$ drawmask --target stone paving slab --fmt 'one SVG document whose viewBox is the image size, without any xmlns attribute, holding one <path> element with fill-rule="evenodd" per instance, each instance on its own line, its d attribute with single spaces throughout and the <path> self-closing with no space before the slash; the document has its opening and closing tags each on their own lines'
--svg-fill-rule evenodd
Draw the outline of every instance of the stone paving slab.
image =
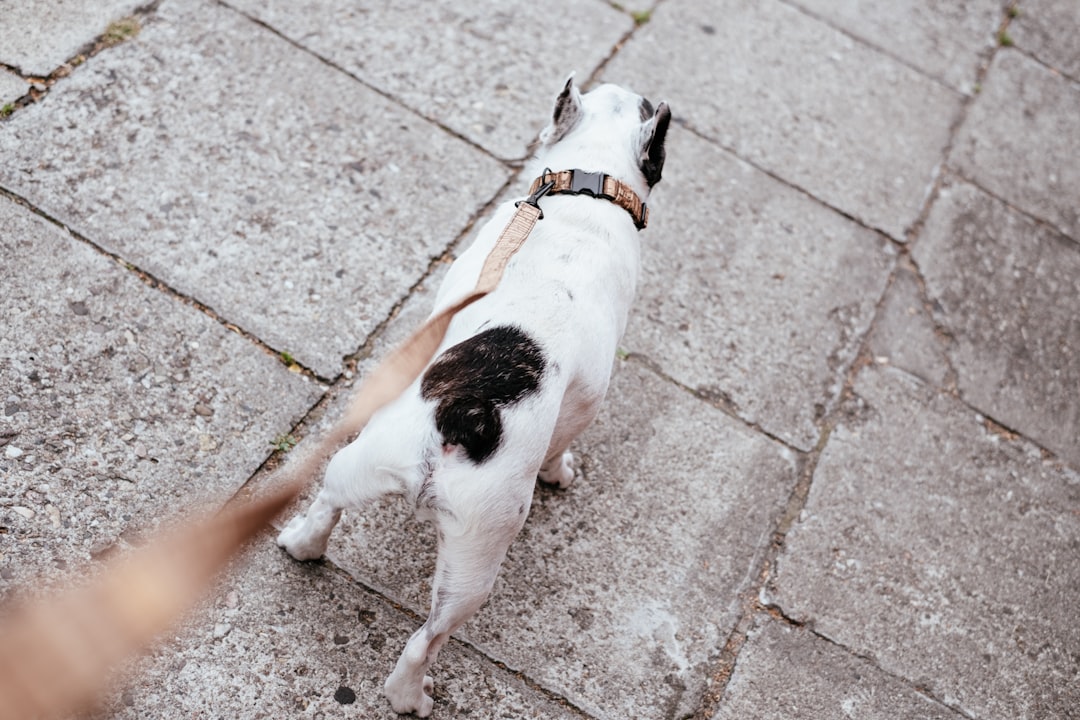
<svg viewBox="0 0 1080 720">
<path fill-rule="evenodd" d="M 1075 240 L 1080 240 L 1080 166 L 1076 161 L 1077 140 L 1080 136 L 1080 84 L 1056 74 L 1016 50 L 1004 49 L 995 55 L 980 92 L 970 110 L 953 149 L 951 161 L 966 177 L 1031 214 L 1052 223 Z"/>
<path fill-rule="evenodd" d="M 64 0 L 48 3 L 27 2 L 23 0 L 0 0 L 0 62 L 18 68 L 24 75 L 47 76 L 106 31 L 111 22 L 122 19 L 147 2 L 143 0 Z"/>
<path fill-rule="evenodd" d="M 951 369 L 944 347 L 944 339 L 940 337 L 931 315 L 925 306 L 916 273 L 911 268 L 899 267 L 893 277 L 893 282 L 875 322 L 874 328 L 870 338 L 870 350 L 875 362 L 901 368 L 934 386 L 943 387 L 949 379 Z"/>
<path fill-rule="evenodd" d="M 714 720 L 793 720 L 823 720 L 827 718 L 859 718 L 863 720 L 894 720 L 898 718 L 918 718 L 922 720 L 959 720 L 962 716 L 922 695 L 906 684 L 882 672 L 872 664 L 803 629 L 794 628 L 765 616 L 758 616 L 756 627 L 750 631 Z"/>
<path fill-rule="evenodd" d="M 877 47 L 881 48 L 958 91 L 968 94 L 972 91 L 980 58 L 997 43 L 996 33 L 1005 15 L 1001 0 L 971 0 L 961 3 L 942 3 L 931 0 L 814 0 L 789 0 L 795 5 Z"/>
<path fill-rule="evenodd" d="M 102 715 L 119 720 L 150 718 L 155 720 L 295 718 L 399 718 L 382 694 L 382 685 L 418 621 L 348 579 L 334 568 L 293 562 L 278 549 L 269 535 L 262 535 L 240 565 L 229 572 L 210 597 L 177 632 L 156 648 L 153 656 L 135 664 L 131 686 L 114 693 Z M 436 667 L 434 717 L 520 718 L 533 720 L 578 718 L 582 715 L 548 698 L 513 674 L 496 667 L 475 652 L 452 640 L 442 653 Z"/>
<path fill-rule="evenodd" d="M 340 372 L 342 356 L 356 351 L 367 335 L 510 175 L 510 170 L 439 128 L 432 126 L 234 12 L 216 5 L 164 3 L 136 39 L 96 56 L 52 90 L 46 100 L 19 111 L 0 130 L 0 183 L 111 251 L 202 302 L 272 346 L 330 378 Z"/>
<path fill-rule="evenodd" d="M 1074 80 L 1080 80 L 1080 35 L 1075 31 L 1080 25 L 1080 5 L 1073 0 L 1024 0 L 1019 6 L 1019 13 L 1009 26 L 1008 32 L 1018 47 L 1033 54 L 1042 61 L 1066 74 Z"/>
<path fill-rule="evenodd" d="M 895 260 L 895 251 L 883 237 L 861 227 L 688 132 L 675 127 L 668 139 L 667 175 L 654 194 L 650 227 L 642 234 L 643 274 L 623 347 L 643 355 L 680 382 L 724 404 L 741 417 L 806 451 L 815 446 L 820 432 L 815 423 L 835 401 L 844 375 L 870 322 Z"/>
<path fill-rule="evenodd" d="M 0 69 L 0 108 L 20 98 L 29 91 L 29 85 L 24 79 L 10 72 Z"/>
<path fill-rule="evenodd" d="M 703 6 L 690 0 L 672 0 L 661 5 L 605 69 L 605 76 L 625 78 L 647 96 L 670 101 L 675 116 L 732 151 L 839 209 L 901 241 L 925 201 L 963 96 L 794 8 L 773 0 L 721 0 Z"/>
<path fill-rule="evenodd" d="M 956 369 L 959 388 L 966 400 L 1007 426 L 1017 429 L 1080 468 L 1080 305 L 1080 246 L 966 183 L 958 181 L 944 188 L 931 212 L 913 254 L 923 271 L 938 321 L 954 339 L 948 352 Z"/>
<path fill-rule="evenodd" d="M 527 526 L 512 547 L 490 601 L 459 635 L 493 657 L 600 718 L 665 717 L 693 710 L 701 697 L 711 659 L 738 618 L 737 599 L 769 541 L 772 524 L 796 481 L 796 461 L 789 451 L 740 425 L 632 361 L 620 361 L 602 417 L 575 446 L 586 475 L 567 492 L 538 488 Z M 347 512 L 331 540 L 328 559 L 420 615 L 427 615 L 436 548 L 430 527 L 417 523 L 402 502 L 387 499 L 360 515 Z M 377 355 L 427 315 L 437 276 L 405 308 L 382 340 Z M 338 406 L 326 411 L 325 423 L 342 414 Z"/>
<path fill-rule="evenodd" d="M 528 0 L 503 1 L 497 4 L 413 2 L 357 7 L 345 3 L 337 7 L 317 0 L 230 0 L 234 5 L 436 122 L 443 124 L 502 158 L 521 158 L 548 119 L 552 100 L 567 75 L 575 70 L 581 83 L 606 59 L 608 53 L 634 26 L 633 18 L 602 1 L 555 0 L 539 3 Z"/>
<path fill-rule="evenodd" d="M 0 198 L 0 287 L 0 434 L 0 594 L 41 574 L 59 575 L 118 544 L 136 543 L 162 519 L 187 510 L 193 501 L 220 502 L 241 486 L 269 454 L 271 440 L 290 429 L 323 391 L 314 383 L 286 369 L 281 362 L 202 313 L 146 285 L 123 267 L 7 198 Z"/>
<path fill-rule="evenodd" d="M 1080 704 L 1080 631 L 1073 620 L 1080 568 L 1075 561 L 1080 542 L 1080 474 L 1045 456 L 1035 446 L 992 429 L 976 412 L 897 370 L 870 367 L 856 377 L 853 400 L 820 457 L 804 512 L 790 531 L 765 597 L 793 620 L 809 623 L 817 632 L 975 719 L 1075 718 Z"/>
</svg>

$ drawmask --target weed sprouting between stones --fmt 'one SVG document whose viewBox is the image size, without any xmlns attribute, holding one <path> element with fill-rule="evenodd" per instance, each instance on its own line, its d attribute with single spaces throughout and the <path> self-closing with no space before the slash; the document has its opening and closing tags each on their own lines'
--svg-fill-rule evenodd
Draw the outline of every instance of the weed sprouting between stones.
<svg viewBox="0 0 1080 720">
<path fill-rule="evenodd" d="M 109 25 L 102 37 L 102 42 L 105 47 L 112 47 L 137 36 L 141 29 L 141 25 L 138 18 L 134 16 L 131 16 L 114 22 Z"/>
<path fill-rule="evenodd" d="M 297 445 L 298 439 L 291 434 L 281 434 L 268 443 L 277 451 L 283 453 L 287 453 Z"/>
</svg>

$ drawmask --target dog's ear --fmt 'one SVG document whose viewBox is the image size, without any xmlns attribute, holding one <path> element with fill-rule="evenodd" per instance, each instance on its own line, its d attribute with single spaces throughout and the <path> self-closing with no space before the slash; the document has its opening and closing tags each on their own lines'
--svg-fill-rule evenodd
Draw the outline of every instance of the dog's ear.
<svg viewBox="0 0 1080 720">
<path fill-rule="evenodd" d="M 650 189 L 660 181 L 665 160 L 665 141 L 671 117 L 670 109 L 666 102 L 661 102 L 655 111 L 654 116 L 644 122 L 642 128 L 642 139 L 639 157 L 639 165 Z"/>
<path fill-rule="evenodd" d="M 540 139 L 543 144 L 548 145 L 554 144 L 574 128 L 583 116 L 582 98 L 581 94 L 573 82 L 575 74 L 571 73 L 562 90 L 556 99 L 551 122 L 540 134 Z"/>
</svg>

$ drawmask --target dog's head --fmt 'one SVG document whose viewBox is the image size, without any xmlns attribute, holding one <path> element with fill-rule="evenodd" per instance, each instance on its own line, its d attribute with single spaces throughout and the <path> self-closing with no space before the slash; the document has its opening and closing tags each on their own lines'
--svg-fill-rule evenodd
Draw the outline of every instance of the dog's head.
<svg viewBox="0 0 1080 720">
<path fill-rule="evenodd" d="M 585 94 L 578 90 L 571 75 L 556 99 L 550 124 L 540 134 L 536 157 L 538 164 L 557 170 L 576 168 L 591 172 L 603 172 L 629 183 L 643 199 L 660 180 L 665 158 L 664 144 L 671 117 L 670 109 L 664 101 L 655 107 L 645 98 L 613 84 L 604 84 Z"/>
</svg>

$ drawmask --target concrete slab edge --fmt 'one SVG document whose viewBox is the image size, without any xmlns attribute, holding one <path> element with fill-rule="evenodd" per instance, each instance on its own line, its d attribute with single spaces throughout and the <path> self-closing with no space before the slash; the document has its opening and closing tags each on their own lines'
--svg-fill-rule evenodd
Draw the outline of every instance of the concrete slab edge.
<svg viewBox="0 0 1080 720">
<path fill-rule="evenodd" d="M 30 85 L 29 92 L 0 108 L 0 122 L 5 121 L 21 108 L 37 102 L 46 96 L 54 84 L 69 76 L 78 68 L 102 52 L 121 44 L 126 40 L 139 32 L 143 20 L 153 14 L 161 0 L 153 0 L 136 8 L 133 13 L 122 20 L 134 20 L 135 24 L 133 33 L 127 28 L 120 32 L 114 32 L 112 28 L 119 23 L 114 23 L 103 33 L 86 44 L 46 76 L 40 76 L 24 72 L 20 68 L 0 63 L 0 68 L 26 80 Z"/>
</svg>

